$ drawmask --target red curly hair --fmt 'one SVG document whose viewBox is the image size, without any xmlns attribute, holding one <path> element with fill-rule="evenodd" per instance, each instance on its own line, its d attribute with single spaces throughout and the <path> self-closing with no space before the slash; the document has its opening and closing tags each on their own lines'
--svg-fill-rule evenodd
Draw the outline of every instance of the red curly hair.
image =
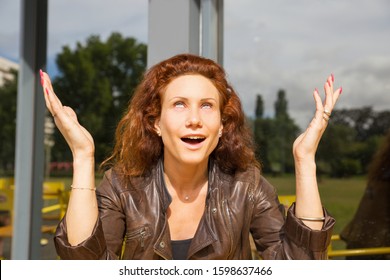
<svg viewBox="0 0 390 280">
<path fill-rule="evenodd" d="M 116 130 L 115 139 L 115 146 L 112 154 L 103 162 L 102 166 L 110 165 L 127 177 L 144 175 L 156 164 L 163 154 L 163 144 L 161 139 L 156 133 L 154 124 L 161 114 L 161 97 L 169 83 L 176 78 L 183 75 L 194 74 L 202 75 L 210 80 L 218 90 L 220 98 L 223 133 L 217 146 L 210 156 L 214 158 L 219 167 L 226 173 L 245 170 L 250 164 L 260 167 L 255 157 L 253 139 L 251 131 L 245 122 L 245 116 L 238 96 L 227 81 L 225 71 L 216 63 L 209 59 L 190 54 L 180 54 L 156 64 L 146 72 L 143 79 L 136 90 L 126 112 L 120 121 Z"/>
</svg>

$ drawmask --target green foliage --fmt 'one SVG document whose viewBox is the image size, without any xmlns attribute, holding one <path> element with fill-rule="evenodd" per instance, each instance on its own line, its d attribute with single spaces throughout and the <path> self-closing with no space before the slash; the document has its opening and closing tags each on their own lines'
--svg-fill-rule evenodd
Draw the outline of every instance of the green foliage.
<svg viewBox="0 0 390 280">
<path fill-rule="evenodd" d="M 363 108 L 345 109 L 333 111 L 331 121 L 321 141 L 317 154 L 317 159 L 319 172 L 331 175 L 333 177 L 345 177 L 354 175 L 365 174 L 374 154 L 378 148 L 381 141 L 384 137 L 384 135 L 390 126 L 390 111 L 377 112 L 368 107 Z"/>
<path fill-rule="evenodd" d="M 277 99 L 274 105 L 276 119 L 288 119 L 289 117 L 287 110 L 288 112 L 288 103 L 286 98 L 286 94 L 284 90 L 279 90 L 277 95 L 278 95 Z"/>
<path fill-rule="evenodd" d="M 292 152 L 292 146 L 294 141 L 298 135 L 299 131 L 299 127 L 295 123 L 290 117 L 288 113 L 288 104 L 284 90 L 280 90 L 278 93 L 278 97 L 274 105 L 275 111 L 275 118 L 271 119 L 271 118 L 264 119 L 259 112 L 262 112 L 262 107 L 263 105 L 261 96 L 258 95 L 257 100 L 256 115 L 257 117 L 254 123 L 254 136 L 257 146 L 256 155 L 262 164 L 264 172 L 279 173 L 289 173 L 294 171 L 294 162 Z"/>
<path fill-rule="evenodd" d="M 331 123 L 343 125 L 352 128 L 356 131 L 356 141 L 364 142 L 374 135 L 384 135 L 389 130 L 390 126 L 390 111 L 375 111 L 370 107 L 365 107 L 361 108 L 357 108 L 336 110 L 332 111 L 332 119 Z"/>
<path fill-rule="evenodd" d="M 256 145 L 256 157 L 261 163 L 263 172 L 268 173 L 272 171 L 268 153 L 269 153 L 269 140 L 268 136 L 271 134 L 272 126 L 272 120 L 260 118 L 256 118 L 253 125 L 254 129 L 254 138 Z"/>
<path fill-rule="evenodd" d="M 15 150 L 16 118 L 17 88 L 17 71 L 11 71 L 13 78 L 5 79 L 4 84 L 0 89 L 0 157 L 0 176 L 4 171 L 5 174 L 14 172 L 13 171 L 14 166 Z"/>
<path fill-rule="evenodd" d="M 390 125 L 390 111 L 375 112 L 369 107 L 346 109 L 333 111 L 331 120 L 323 136 L 316 155 L 317 169 L 319 175 L 329 175 L 333 177 L 345 177 L 366 174 L 371 160 Z M 256 118 L 253 123 L 254 129 L 254 136 L 257 147 L 256 154 L 263 166 L 264 173 L 294 173 L 294 164 L 291 149 L 292 145 L 298 134 L 299 128 L 290 117 L 288 113 L 288 103 L 285 91 L 281 89 L 278 93 L 278 97 L 274 105 L 275 111 L 275 118 L 263 118 L 262 114 L 263 110 L 263 104 L 261 96 L 257 95 Z"/>
<path fill-rule="evenodd" d="M 77 43 L 76 49 L 72 50 L 67 46 L 63 47 L 62 53 L 58 55 L 56 60 L 60 75 L 52 82 L 56 92 L 64 105 L 72 107 L 78 115 L 79 121 L 92 135 L 95 141 L 96 149 L 96 163 L 101 162 L 108 154 L 112 150 L 115 128 L 146 68 L 146 45 L 139 43 L 133 38 L 124 38 L 118 33 L 114 33 L 104 42 L 97 36 L 91 36 L 87 39 L 85 44 Z M 56 144 L 53 150 L 53 160 L 71 161 L 71 154 L 61 135 L 56 130 L 55 139 Z"/>
<path fill-rule="evenodd" d="M 264 111 L 264 103 L 263 99 L 261 95 L 257 95 L 256 103 L 256 107 L 255 114 L 256 119 L 261 118 L 263 117 Z"/>
</svg>

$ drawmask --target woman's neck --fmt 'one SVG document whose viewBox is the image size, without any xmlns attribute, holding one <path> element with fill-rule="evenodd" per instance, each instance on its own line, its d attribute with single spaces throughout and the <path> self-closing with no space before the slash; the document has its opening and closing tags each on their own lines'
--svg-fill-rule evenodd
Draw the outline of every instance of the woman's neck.
<svg viewBox="0 0 390 280">
<path fill-rule="evenodd" d="M 170 162 L 166 162 L 164 159 L 164 177 L 167 187 L 170 192 L 173 191 L 180 197 L 186 197 L 193 196 L 199 193 L 203 188 L 207 186 L 208 176 L 208 160 L 201 164 L 193 165 L 173 164 Z"/>
</svg>

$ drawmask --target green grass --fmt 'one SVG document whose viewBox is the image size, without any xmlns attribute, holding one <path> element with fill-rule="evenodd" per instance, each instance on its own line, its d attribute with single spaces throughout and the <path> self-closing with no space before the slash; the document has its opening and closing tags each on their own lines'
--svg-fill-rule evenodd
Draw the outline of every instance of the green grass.
<svg viewBox="0 0 390 280">
<path fill-rule="evenodd" d="M 366 185 L 366 179 L 363 177 L 357 177 L 340 179 L 328 178 L 322 177 L 318 183 L 322 202 L 324 206 L 336 220 L 334 231 L 334 233 L 340 233 L 343 229 L 353 217 L 356 211 L 365 189 Z M 279 195 L 284 195 L 295 194 L 295 177 L 293 176 L 273 177 L 265 175 L 268 181 L 276 187 Z"/>
</svg>

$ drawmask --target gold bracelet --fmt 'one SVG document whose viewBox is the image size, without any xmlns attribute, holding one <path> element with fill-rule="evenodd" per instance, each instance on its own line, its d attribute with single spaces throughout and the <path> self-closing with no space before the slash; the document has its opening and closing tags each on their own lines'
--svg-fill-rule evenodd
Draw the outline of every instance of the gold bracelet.
<svg viewBox="0 0 390 280">
<path fill-rule="evenodd" d="M 96 191 L 96 186 L 95 188 L 91 188 L 79 187 L 73 187 L 73 185 L 71 185 L 71 189 L 85 190 Z"/>
<path fill-rule="evenodd" d="M 298 217 L 298 219 L 306 221 L 324 221 L 325 219 L 325 217 Z"/>
</svg>

